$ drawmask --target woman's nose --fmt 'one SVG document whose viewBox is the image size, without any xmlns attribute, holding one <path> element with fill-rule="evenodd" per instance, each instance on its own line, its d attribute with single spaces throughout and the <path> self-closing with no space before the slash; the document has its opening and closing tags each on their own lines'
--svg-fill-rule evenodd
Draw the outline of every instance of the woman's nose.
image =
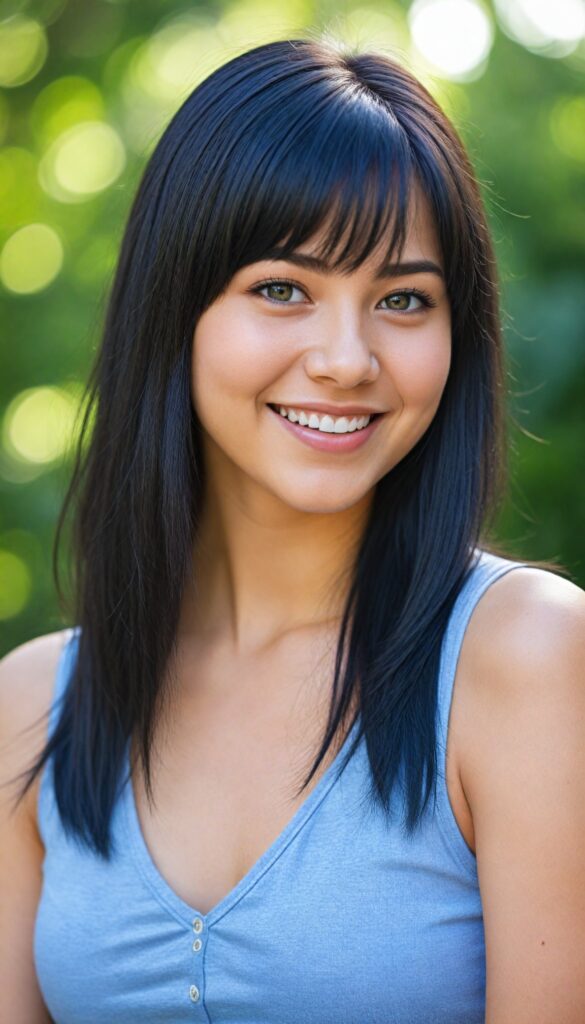
<svg viewBox="0 0 585 1024">
<path fill-rule="evenodd" d="M 376 380 L 380 371 L 378 360 L 372 346 L 372 340 L 362 318 L 345 310 L 324 319 L 313 327 L 320 332 L 307 352 L 305 363 L 306 372 L 313 379 L 327 378 L 334 381 L 344 388 L 352 388 L 363 382 L 372 382 Z"/>
</svg>

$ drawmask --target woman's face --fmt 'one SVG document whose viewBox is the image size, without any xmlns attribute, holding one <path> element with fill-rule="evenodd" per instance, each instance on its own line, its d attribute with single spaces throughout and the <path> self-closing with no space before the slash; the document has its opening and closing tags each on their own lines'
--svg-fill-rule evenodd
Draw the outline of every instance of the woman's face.
<svg viewBox="0 0 585 1024">
<path fill-rule="evenodd" d="M 381 249 L 350 275 L 273 258 L 242 267 L 234 276 L 223 294 L 200 316 L 194 335 L 192 362 L 192 398 L 203 432 L 203 454 L 208 478 L 247 497 L 258 487 L 298 511 L 330 513 L 347 509 L 359 501 L 411 450 L 433 420 L 448 376 L 451 353 L 451 319 L 438 242 L 426 200 L 419 195 L 411 207 L 410 226 L 400 266 L 386 267 L 384 277 L 375 276 L 382 256 Z M 364 432 L 341 433 L 361 411 L 380 414 Z M 312 416 L 307 426 L 292 423 L 277 411 L 282 407 Z M 318 248 L 308 242 L 296 252 L 308 257 Z M 321 420 L 330 407 L 334 420 Z M 348 406 L 346 422 L 336 423 Z M 335 431 L 315 429 L 318 423 Z"/>
</svg>

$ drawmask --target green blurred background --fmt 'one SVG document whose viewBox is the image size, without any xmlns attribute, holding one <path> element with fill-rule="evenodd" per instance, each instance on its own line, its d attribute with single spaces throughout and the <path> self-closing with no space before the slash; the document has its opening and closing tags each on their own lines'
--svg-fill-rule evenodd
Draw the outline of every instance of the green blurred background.
<svg viewBox="0 0 585 1024">
<path fill-rule="evenodd" d="M 582 0 L 497 0 L 424 0 L 359 4 L 304 0 L 240 0 L 191 3 L 139 0 L 9 0 L 0 5 L 0 294 L 2 325 L 0 373 L 0 656 L 25 640 L 63 626 L 51 573 L 51 552 L 56 523 L 70 473 L 76 411 L 99 338 L 101 319 L 127 211 L 146 160 L 171 115 L 198 82 L 236 53 L 268 40 L 308 34 L 395 55 L 419 75 L 451 116 L 465 140 L 484 190 L 500 267 L 512 418 L 510 495 L 498 521 L 497 533 L 519 557 L 557 560 L 585 587 L 584 511 L 585 290 L 582 271 L 585 242 L 585 7 Z"/>
</svg>

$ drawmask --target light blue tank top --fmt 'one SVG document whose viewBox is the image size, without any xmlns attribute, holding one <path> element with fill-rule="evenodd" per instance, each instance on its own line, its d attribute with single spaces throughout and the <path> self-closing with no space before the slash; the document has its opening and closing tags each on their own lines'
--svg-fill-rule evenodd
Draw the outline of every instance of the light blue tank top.
<svg viewBox="0 0 585 1024">
<path fill-rule="evenodd" d="M 45 847 L 42 890 L 34 930 L 34 961 L 42 994 L 55 1024 L 199 1024 L 483 1024 L 485 1013 L 485 953 L 482 909 L 475 857 L 461 834 L 451 808 L 445 782 L 445 750 L 454 676 L 464 633 L 474 607 L 491 582 L 522 564 L 481 552 L 457 598 L 443 640 L 439 672 L 438 707 L 439 777 L 435 810 L 431 799 L 422 828 L 410 838 L 404 835 L 397 817 L 390 824 L 380 809 L 372 811 L 367 799 L 369 769 L 364 739 L 340 776 L 336 770 L 356 730 L 355 724 L 335 758 L 282 832 L 241 881 L 206 915 L 186 903 L 168 885 L 153 862 L 141 831 L 131 785 L 127 782 L 115 807 L 112 824 L 116 855 L 108 864 L 64 835 L 54 799 L 51 762 L 42 774 L 39 796 L 39 828 Z M 74 659 L 79 629 L 72 630 L 58 667 L 55 697 L 63 692 Z M 56 725 L 57 709 L 53 703 L 50 730 Z"/>
</svg>

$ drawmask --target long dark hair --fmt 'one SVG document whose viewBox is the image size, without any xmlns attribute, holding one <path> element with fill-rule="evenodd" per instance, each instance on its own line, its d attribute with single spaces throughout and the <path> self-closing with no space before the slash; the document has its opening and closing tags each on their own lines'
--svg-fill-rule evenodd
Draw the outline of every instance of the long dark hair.
<svg viewBox="0 0 585 1024">
<path fill-rule="evenodd" d="M 310 783 L 359 692 L 359 728 L 344 765 L 364 734 L 371 768 L 371 795 L 390 814 L 390 794 L 404 769 L 408 834 L 418 825 L 436 784 L 436 690 L 441 642 L 453 603 L 491 524 L 505 484 L 504 379 L 494 258 L 477 181 L 455 130 L 426 89 L 402 66 L 380 53 L 352 53 L 308 38 L 262 44 L 223 65 L 193 91 L 169 124 L 148 162 L 128 219 L 106 315 L 103 339 L 90 375 L 72 476 L 58 522 L 52 558 L 59 599 L 65 609 L 57 556 L 67 510 L 74 508 L 71 567 L 73 619 L 79 628 L 77 657 L 54 731 L 29 773 L 21 798 L 45 763 L 52 757 L 56 799 L 64 829 L 108 860 L 111 852 L 110 821 L 129 737 L 136 737 L 148 798 L 152 800 L 150 754 L 154 724 L 172 694 L 165 675 L 174 656 L 182 593 L 189 577 L 205 482 L 198 423 L 190 395 L 191 345 L 197 319 L 225 288 L 236 271 L 281 243 L 290 252 L 327 226 L 321 254 L 335 268 L 354 270 L 386 238 L 389 254 L 398 255 L 405 238 L 409 199 L 417 183 L 430 203 L 441 247 L 452 314 L 452 364 L 438 411 L 419 443 L 378 483 L 356 557 L 340 629 L 328 722 L 320 748 L 300 792 Z"/>
</svg>

